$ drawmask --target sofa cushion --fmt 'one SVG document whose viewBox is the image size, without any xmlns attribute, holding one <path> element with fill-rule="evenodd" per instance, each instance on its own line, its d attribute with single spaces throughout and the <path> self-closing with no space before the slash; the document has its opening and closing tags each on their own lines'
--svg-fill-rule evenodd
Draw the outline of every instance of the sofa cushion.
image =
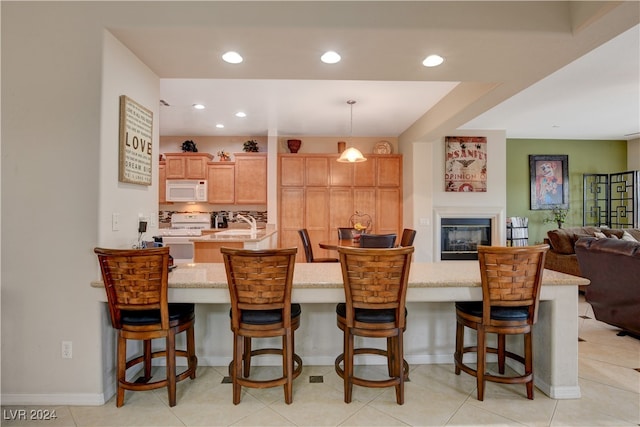
<svg viewBox="0 0 640 427">
<path fill-rule="evenodd" d="M 615 237 L 619 239 L 622 238 L 623 234 L 624 234 L 624 230 L 618 229 L 611 229 L 603 228 L 602 231 L 606 237 L 611 238 L 611 237 Z"/>
<path fill-rule="evenodd" d="M 574 233 L 565 229 L 557 229 L 548 231 L 547 235 L 553 250 L 560 254 L 574 254 L 574 243 L 573 239 Z"/>
<path fill-rule="evenodd" d="M 631 234 L 627 231 L 625 230 L 623 233 L 622 237 L 619 239 L 623 240 L 635 242 L 638 242 L 638 239 L 637 239 Z"/>
<path fill-rule="evenodd" d="M 631 229 L 626 229 L 625 231 L 627 232 L 638 241 L 640 241 L 640 228 L 633 228 Z"/>
</svg>

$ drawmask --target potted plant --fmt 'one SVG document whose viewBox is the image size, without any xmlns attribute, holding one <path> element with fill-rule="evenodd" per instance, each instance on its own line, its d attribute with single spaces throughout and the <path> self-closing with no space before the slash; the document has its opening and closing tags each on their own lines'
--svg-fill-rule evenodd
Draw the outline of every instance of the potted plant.
<svg viewBox="0 0 640 427">
<path fill-rule="evenodd" d="M 220 161 L 230 161 L 230 153 L 227 152 L 223 150 L 221 150 L 217 152 L 217 154 L 220 158 Z"/>
<path fill-rule="evenodd" d="M 553 222 L 557 223 L 559 229 L 561 229 L 563 224 L 566 220 L 568 213 L 568 209 L 563 209 L 557 206 L 554 206 L 551 211 L 550 216 L 544 219 L 544 223 L 553 223 Z"/>
<path fill-rule="evenodd" d="M 246 152 L 258 152 L 259 150 L 257 141 L 253 140 L 247 140 L 243 145 L 243 151 Z"/>
<path fill-rule="evenodd" d="M 181 148 L 183 152 L 198 152 L 198 150 L 194 141 L 190 140 L 187 140 L 182 143 Z"/>
</svg>

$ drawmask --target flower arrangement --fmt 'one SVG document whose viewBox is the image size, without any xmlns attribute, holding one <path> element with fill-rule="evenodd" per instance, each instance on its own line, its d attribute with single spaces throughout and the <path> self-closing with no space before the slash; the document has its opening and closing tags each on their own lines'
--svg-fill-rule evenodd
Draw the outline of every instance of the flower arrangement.
<svg viewBox="0 0 640 427">
<path fill-rule="evenodd" d="M 257 141 L 253 140 L 247 140 L 247 141 L 243 143 L 243 151 L 248 152 L 258 152 L 259 150 Z"/>
<path fill-rule="evenodd" d="M 183 152 L 198 152 L 198 150 L 194 141 L 190 140 L 187 140 L 182 143 L 181 148 Z"/>
<path fill-rule="evenodd" d="M 223 150 L 221 150 L 217 152 L 217 154 L 220 158 L 220 161 L 229 161 L 230 159 L 230 153 Z"/>
<path fill-rule="evenodd" d="M 568 214 L 568 209 L 563 209 L 558 206 L 554 206 L 551 211 L 550 216 L 544 219 L 544 223 L 551 223 L 555 222 L 558 226 L 558 228 L 562 228 L 562 224 L 566 221 L 566 218 Z"/>
</svg>

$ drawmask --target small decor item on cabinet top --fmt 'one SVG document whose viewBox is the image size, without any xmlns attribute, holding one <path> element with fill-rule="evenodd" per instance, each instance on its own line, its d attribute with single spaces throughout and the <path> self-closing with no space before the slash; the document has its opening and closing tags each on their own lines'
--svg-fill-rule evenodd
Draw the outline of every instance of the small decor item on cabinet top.
<svg viewBox="0 0 640 427">
<path fill-rule="evenodd" d="M 223 150 L 221 150 L 217 152 L 217 154 L 220 158 L 220 161 L 230 161 L 231 158 L 229 153 Z"/>
<path fill-rule="evenodd" d="M 181 146 L 183 152 L 198 152 L 198 150 L 194 141 L 190 140 L 186 140 L 188 141 L 184 141 Z"/>
<path fill-rule="evenodd" d="M 247 141 L 243 143 L 243 151 L 246 152 L 258 152 L 259 150 L 257 141 L 253 140 L 247 140 Z"/>
<path fill-rule="evenodd" d="M 287 141 L 287 145 L 291 153 L 297 153 L 300 148 L 301 144 L 301 140 L 297 139 L 290 139 L 288 140 Z"/>
</svg>

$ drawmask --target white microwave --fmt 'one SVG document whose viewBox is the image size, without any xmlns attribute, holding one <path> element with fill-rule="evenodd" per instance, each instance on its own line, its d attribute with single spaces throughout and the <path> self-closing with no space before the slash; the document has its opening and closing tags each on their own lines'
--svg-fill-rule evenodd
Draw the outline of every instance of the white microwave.
<svg viewBox="0 0 640 427">
<path fill-rule="evenodd" d="M 169 202 L 207 202 L 207 180 L 166 180 L 166 200 Z"/>
</svg>

